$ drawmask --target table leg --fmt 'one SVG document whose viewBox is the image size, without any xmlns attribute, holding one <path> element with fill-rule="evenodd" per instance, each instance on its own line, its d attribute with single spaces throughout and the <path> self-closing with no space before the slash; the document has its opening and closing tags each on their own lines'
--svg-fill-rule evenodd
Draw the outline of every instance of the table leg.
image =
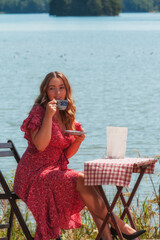
<svg viewBox="0 0 160 240">
<path fill-rule="evenodd" d="M 122 212 L 121 219 L 123 220 L 126 214 L 127 216 L 132 228 L 134 228 L 136 231 L 136 227 L 134 223 L 133 219 L 129 210 L 130 205 L 137 190 L 142 179 L 146 169 L 149 166 L 147 165 L 143 166 L 142 165 L 141 170 L 139 176 L 136 182 L 129 198 L 127 202 L 126 201 L 122 192 L 121 192 L 120 196 L 122 203 L 124 207 L 123 214 Z M 117 187 L 117 191 L 118 189 L 120 187 Z"/>
<path fill-rule="evenodd" d="M 117 224 L 116 220 L 112 211 L 113 211 L 113 207 L 114 208 L 117 201 L 122 191 L 123 187 L 118 187 L 117 193 L 116 194 L 113 200 L 111 206 L 109 203 L 106 196 L 104 191 L 102 187 L 103 186 L 97 186 L 99 192 L 102 197 L 107 208 L 108 212 L 100 229 L 98 234 L 96 238 L 96 240 L 99 240 L 106 225 L 108 221 L 109 217 L 110 217 L 112 221 L 117 232 L 120 239 L 121 240 L 123 240 L 123 237 L 118 225 Z"/>
<path fill-rule="evenodd" d="M 128 219 L 132 227 L 132 228 L 136 229 L 136 227 L 134 223 L 133 219 L 129 210 L 129 208 L 124 197 L 122 193 L 121 193 L 120 197 L 122 201 L 122 203 L 124 207 L 123 213 L 122 214 L 120 218 L 123 220 L 126 214 L 127 214 Z"/>
<path fill-rule="evenodd" d="M 146 169 L 148 166 L 149 165 L 144 165 L 146 166 L 141 167 L 141 171 L 139 176 L 132 191 L 130 196 L 127 202 L 126 201 L 123 195 L 123 193 L 121 193 L 120 197 L 122 201 L 124 208 L 122 215 L 121 216 L 122 221 L 127 213 L 127 215 L 131 225 L 134 229 L 136 229 L 129 210 L 130 205 L 137 190 L 142 179 Z"/>
</svg>

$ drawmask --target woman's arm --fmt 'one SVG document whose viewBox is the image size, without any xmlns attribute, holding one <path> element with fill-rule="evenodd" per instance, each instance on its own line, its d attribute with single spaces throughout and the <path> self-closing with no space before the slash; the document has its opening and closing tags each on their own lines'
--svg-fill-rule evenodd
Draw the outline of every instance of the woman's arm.
<svg viewBox="0 0 160 240">
<path fill-rule="evenodd" d="M 75 140 L 74 141 L 65 151 L 66 156 L 67 158 L 71 158 L 75 153 L 76 155 L 76 153 L 78 150 L 82 142 L 85 138 L 85 135 L 81 135 L 79 136 L 75 136 Z"/>
<path fill-rule="evenodd" d="M 52 124 L 52 118 L 56 112 L 56 102 L 54 99 L 47 104 L 45 115 L 43 120 L 42 125 L 40 129 L 36 129 L 35 131 L 31 131 L 31 133 L 32 141 L 36 148 L 40 151 L 44 151 L 46 147 L 47 147 L 49 143 L 51 138 Z"/>
</svg>

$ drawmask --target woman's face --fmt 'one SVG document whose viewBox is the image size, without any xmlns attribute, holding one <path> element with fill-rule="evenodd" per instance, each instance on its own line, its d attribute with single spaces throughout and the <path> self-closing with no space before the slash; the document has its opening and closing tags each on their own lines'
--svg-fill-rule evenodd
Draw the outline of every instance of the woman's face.
<svg viewBox="0 0 160 240">
<path fill-rule="evenodd" d="M 50 101 L 53 100 L 54 97 L 56 100 L 60 99 L 64 100 L 66 96 L 66 88 L 62 79 L 60 78 L 52 78 L 49 83 L 47 90 L 47 94 Z"/>
</svg>

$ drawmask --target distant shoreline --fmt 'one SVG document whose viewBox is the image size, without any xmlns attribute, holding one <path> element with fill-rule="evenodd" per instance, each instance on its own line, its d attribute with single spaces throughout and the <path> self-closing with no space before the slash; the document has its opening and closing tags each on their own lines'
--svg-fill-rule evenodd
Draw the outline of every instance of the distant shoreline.
<svg viewBox="0 0 160 240">
<path fill-rule="evenodd" d="M 103 15 L 93 16 L 95 15 L 91 16 L 85 15 L 81 16 L 77 15 L 70 15 L 62 16 L 50 15 L 49 12 L 0 12 L 0 15 L 9 14 L 27 14 L 25 15 L 32 14 L 48 14 L 49 16 L 62 17 L 105 17 L 103 16 L 108 17 L 115 17 L 120 15 L 121 14 L 134 14 L 149 13 L 160 13 L 160 11 L 150 11 L 146 12 L 121 12 L 117 15 L 111 15 L 113 16 L 107 15 Z"/>
</svg>

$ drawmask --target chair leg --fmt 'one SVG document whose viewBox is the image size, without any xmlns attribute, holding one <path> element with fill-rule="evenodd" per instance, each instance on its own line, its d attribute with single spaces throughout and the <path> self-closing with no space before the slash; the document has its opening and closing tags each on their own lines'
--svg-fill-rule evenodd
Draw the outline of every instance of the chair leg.
<svg viewBox="0 0 160 240">
<path fill-rule="evenodd" d="M 7 236 L 8 240 L 10 240 L 11 236 L 12 228 L 13 224 L 13 220 L 14 216 L 13 208 L 11 207 L 9 221 L 9 227 L 7 231 Z"/>
<path fill-rule="evenodd" d="M 18 206 L 17 205 L 15 196 L 11 195 L 13 194 L 11 193 L 6 181 L 5 180 L 2 173 L 1 172 L 0 170 L 0 180 L 2 181 L 0 181 L 4 191 L 6 195 L 6 199 L 8 199 L 11 205 L 11 207 L 18 220 L 19 223 L 22 229 L 24 234 L 25 234 L 27 240 L 32 240 L 34 239 L 31 235 L 29 230 L 26 224 L 20 211 Z"/>
<path fill-rule="evenodd" d="M 27 240 L 32 240 L 34 239 L 31 235 L 29 230 L 26 224 L 20 211 L 18 207 L 15 199 L 13 197 L 10 201 L 11 205 L 13 208 L 14 214 L 15 214 L 22 229 L 24 234 L 25 234 Z"/>
</svg>

